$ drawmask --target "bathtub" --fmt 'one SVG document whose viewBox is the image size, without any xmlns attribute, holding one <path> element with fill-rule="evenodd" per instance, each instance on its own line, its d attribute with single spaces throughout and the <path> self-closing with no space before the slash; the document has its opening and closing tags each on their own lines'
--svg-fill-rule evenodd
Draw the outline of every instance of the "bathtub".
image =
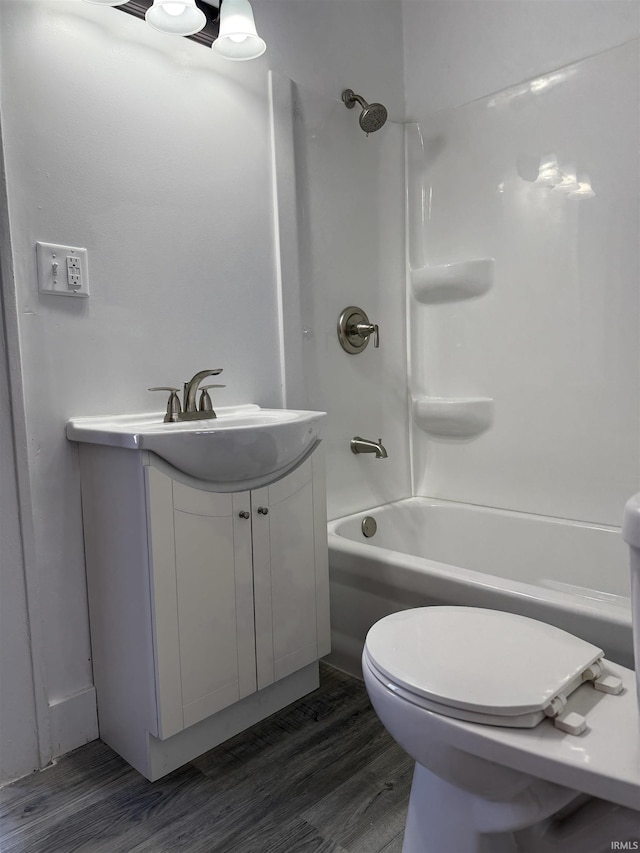
<svg viewBox="0 0 640 853">
<path fill-rule="evenodd" d="M 601 647 L 609 659 L 633 668 L 633 652 L 629 592 L 628 551 L 618 528 L 596 525 L 418 497 L 406 499 L 335 520 L 328 525 L 331 592 L 332 652 L 328 661 L 350 673 L 360 674 L 360 657 L 366 633 L 375 621 L 396 610 L 435 604 L 452 604 L 483 607 L 514 612 L 554 624 Z M 377 531 L 370 539 L 363 536 L 362 520 L 370 516 L 377 522 Z"/>
</svg>

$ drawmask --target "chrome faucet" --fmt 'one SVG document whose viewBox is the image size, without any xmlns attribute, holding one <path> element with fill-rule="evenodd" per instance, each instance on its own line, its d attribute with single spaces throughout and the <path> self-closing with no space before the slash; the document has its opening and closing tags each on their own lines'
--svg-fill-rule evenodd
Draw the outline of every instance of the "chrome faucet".
<svg viewBox="0 0 640 853">
<path fill-rule="evenodd" d="M 376 458 L 387 458 L 388 455 L 386 450 L 382 443 L 382 438 L 377 442 L 356 436 L 351 440 L 350 445 L 351 449 L 354 454 L 367 453 L 374 453 Z"/>
<path fill-rule="evenodd" d="M 178 396 L 178 387 L 156 386 L 147 389 L 151 391 L 165 390 L 170 392 L 164 422 L 173 422 L 214 418 L 218 417 L 213 409 L 208 391 L 209 388 L 222 388 L 226 385 L 208 385 L 200 388 L 200 384 L 206 377 L 219 375 L 223 369 L 208 369 L 197 372 L 189 382 L 185 382 L 183 388 L 183 402 L 182 407 Z M 199 387 L 201 391 L 200 406 L 196 406 L 196 398 Z"/>
<path fill-rule="evenodd" d="M 209 369 L 197 372 L 190 381 L 184 383 L 183 398 L 183 410 L 178 420 L 198 419 L 204 417 L 216 417 L 214 410 L 201 412 L 196 408 L 196 395 L 201 382 L 207 377 L 219 375 L 223 369 Z M 225 387 L 211 385 L 207 387 Z"/>
</svg>

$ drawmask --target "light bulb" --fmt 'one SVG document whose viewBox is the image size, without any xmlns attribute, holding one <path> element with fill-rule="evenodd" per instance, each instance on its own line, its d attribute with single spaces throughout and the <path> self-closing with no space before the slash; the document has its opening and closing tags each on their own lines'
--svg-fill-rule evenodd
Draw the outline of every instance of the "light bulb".
<svg viewBox="0 0 640 853">
<path fill-rule="evenodd" d="M 183 14 L 186 8 L 184 4 L 178 3 L 166 3 L 163 8 L 169 15 L 176 16 Z"/>
<path fill-rule="evenodd" d="M 579 190 L 579 185 L 576 176 L 575 168 L 570 164 L 560 170 L 560 179 L 553 188 L 553 191 L 559 193 L 569 193 Z"/>
<path fill-rule="evenodd" d="M 540 163 L 538 177 L 534 183 L 550 187 L 555 187 L 562 179 L 562 174 L 559 167 L 557 159 L 555 154 L 551 153 L 542 157 Z"/>
<path fill-rule="evenodd" d="M 580 174 L 578 177 L 578 188 L 568 194 L 568 199 L 594 198 L 596 194 L 592 187 L 589 175 L 585 174 Z"/>
</svg>

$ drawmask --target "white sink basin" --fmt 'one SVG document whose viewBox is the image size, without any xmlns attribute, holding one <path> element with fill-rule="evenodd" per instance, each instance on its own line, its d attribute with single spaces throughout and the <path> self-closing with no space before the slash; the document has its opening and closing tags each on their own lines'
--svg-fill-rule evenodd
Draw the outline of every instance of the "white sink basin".
<svg viewBox="0 0 640 853">
<path fill-rule="evenodd" d="M 164 413 L 121 415 L 108 417 L 71 418 L 66 425 L 67 438 L 74 441 L 108 445 L 132 450 L 151 451 L 185 474 L 220 485 L 225 490 L 259 487 L 284 475 L 308 454 L 319 439 L 320 425 L 326 416 L 324 412 L 269 409 L 263 409 L 255 405 L 216 408 L 218 418 L 169 423 L 163 423 Z"/>
</svg>

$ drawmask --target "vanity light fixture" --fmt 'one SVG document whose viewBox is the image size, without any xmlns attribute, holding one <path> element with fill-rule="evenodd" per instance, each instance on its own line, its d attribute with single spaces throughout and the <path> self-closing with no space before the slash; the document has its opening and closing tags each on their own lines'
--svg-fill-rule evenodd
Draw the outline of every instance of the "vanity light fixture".
<svg viewBox="0 0 640 853">
<path fill-rule="evenodd" d="M 257 34 L 252 8 L 249 0 L 86 0 L 97 5 L 112 6 L 136 17 L 145 19 L 154 29 L 167 34 L 182 36 L 208 47 L 213 47 L 220 56 L 233 60 L 249 60 L 260 56 L 266 51 L 266 44 Z"/>
<path fill-rule="evenodd" d="M 218 38 L 212 45 L 214 51 L 225 58 L 236 61 L 249 60 L 260 56 L 266 51 L 266 44 L 257 34 L 252 7 L 249 0 L 222 0 L 220 11 L 220 30 Z"/>
</svg>

